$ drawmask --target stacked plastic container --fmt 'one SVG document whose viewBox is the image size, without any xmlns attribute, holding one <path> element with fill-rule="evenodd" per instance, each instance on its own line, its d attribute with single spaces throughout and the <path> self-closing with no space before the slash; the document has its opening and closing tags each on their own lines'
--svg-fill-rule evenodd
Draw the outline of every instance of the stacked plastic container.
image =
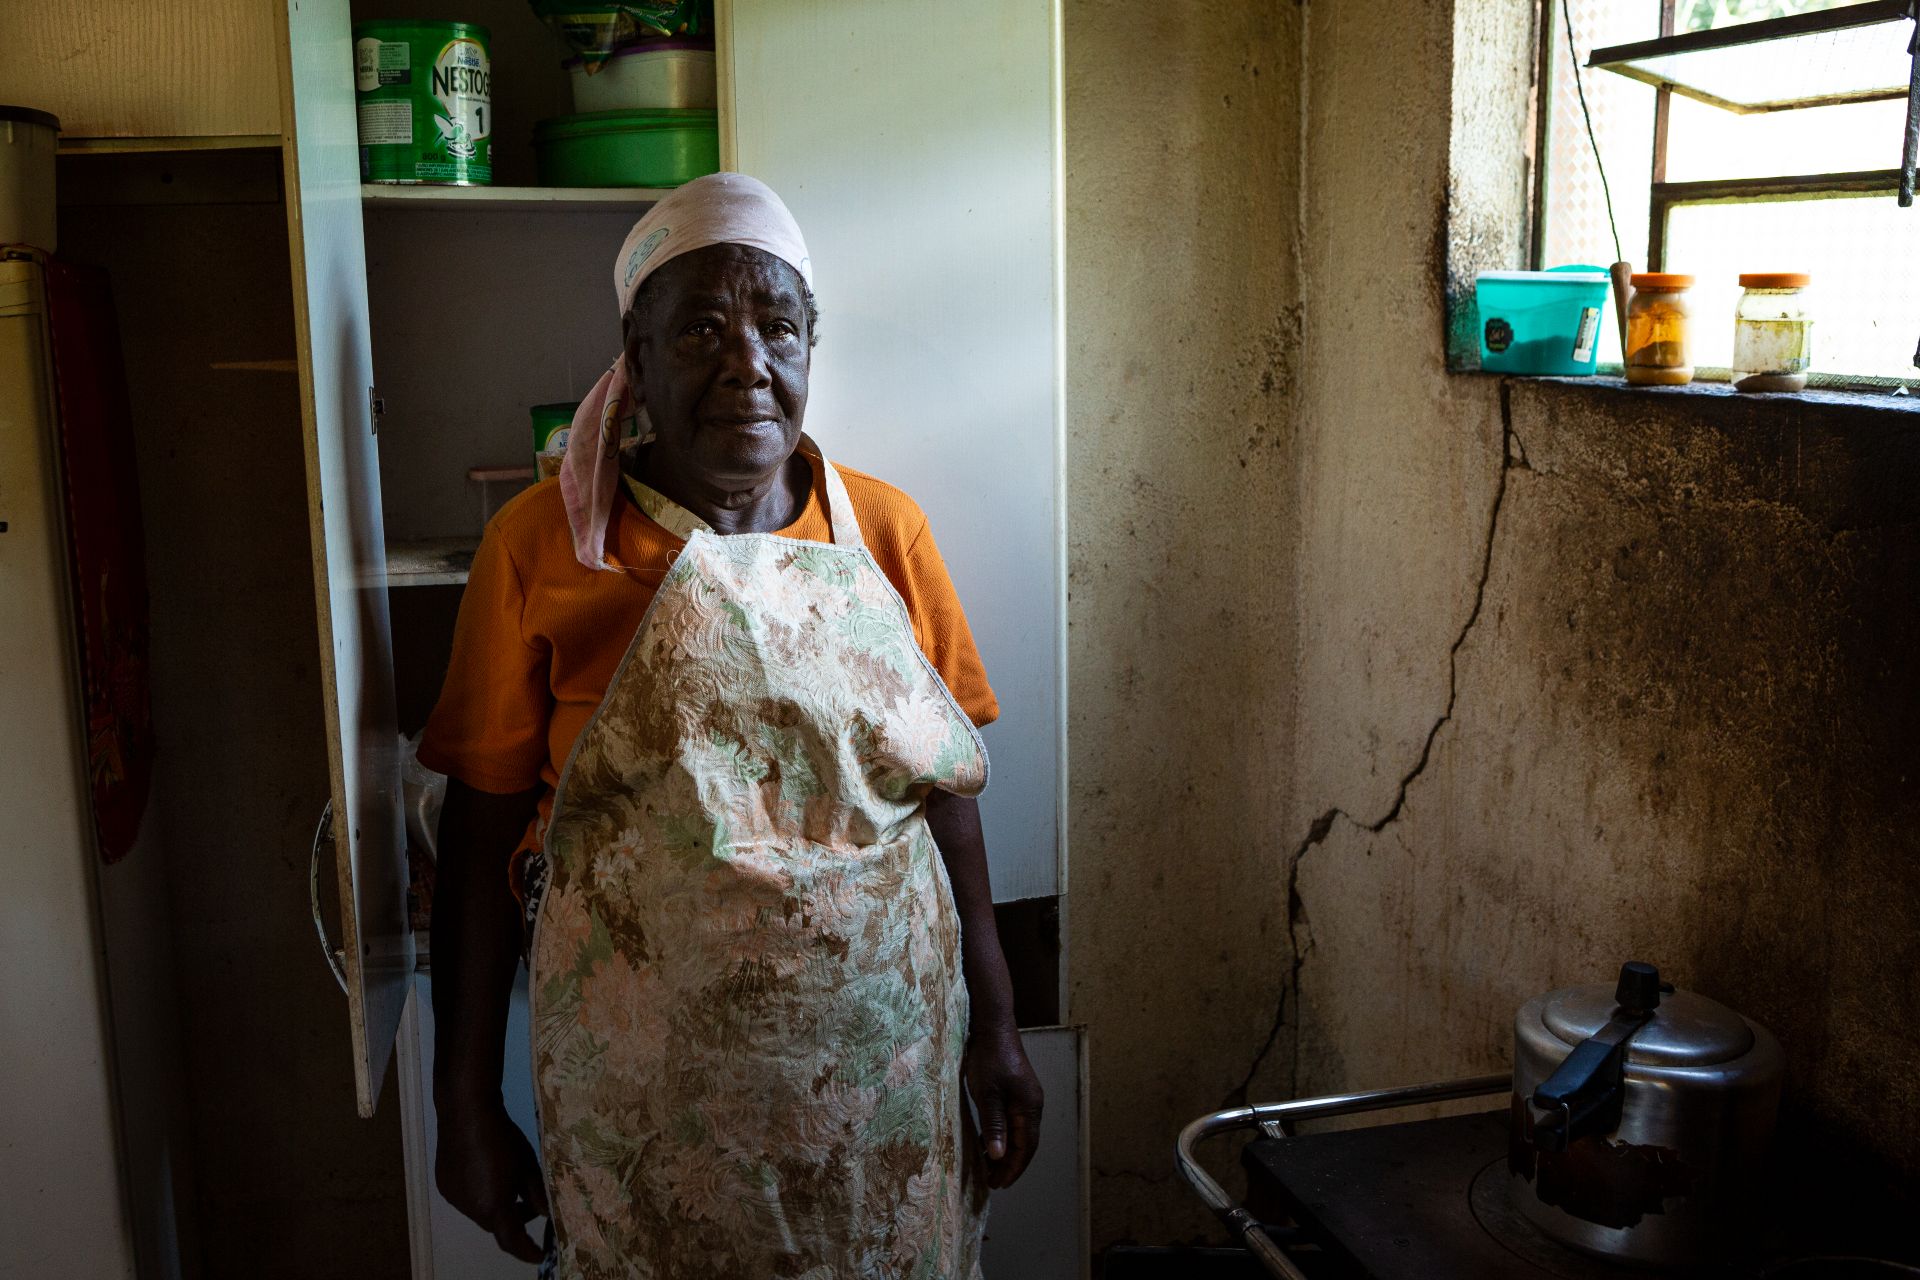
<svg viewBox="0 0 1920 1280">
<path fill-rule="evenodd" d="M 715 46 L 710 37 L 652 38 L 615 50 L 601 61 L 578 55 L 562 64 L 571 72 L 576 114 L 542 121 L 536 126 L 534 141 L 543 185 L 673 187 L 719 168 Z"/>
</svg>

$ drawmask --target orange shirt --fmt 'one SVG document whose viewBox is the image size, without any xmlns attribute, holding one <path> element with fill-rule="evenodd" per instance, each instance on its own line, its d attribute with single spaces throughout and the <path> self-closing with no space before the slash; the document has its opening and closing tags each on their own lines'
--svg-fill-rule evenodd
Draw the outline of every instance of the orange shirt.
<svg viewBox="0 0 1920 1280">
<path fill-rule="evenodd" d="M 557 479 L 547 480 L 511 500 L 489 523 L 461 601 L 449 670 L 418 750 L 421 763 L 485 792 L 512 793 L 544 783 L 546 791 L 520 848 L 536 847 L 552 806 L 553 788 L 579 734 L 599 704 L 681 542 L 626 500 L 618 506 L 608 537 L 608 559 L 625 567 L 619 572 L 589 570 L 576 560 Z M 966 713 L 980 726 L 995 720 L 999 708 L 926 517 L 907 494 L 862 472 L 839 466 L 864 538 L 880 567 L 905 602 L 916 640 Z M 823 478 L 816 470 L 814 487 L 801 514 L 779 533 L 792 538 L 831 542 Z"/>
</svg>

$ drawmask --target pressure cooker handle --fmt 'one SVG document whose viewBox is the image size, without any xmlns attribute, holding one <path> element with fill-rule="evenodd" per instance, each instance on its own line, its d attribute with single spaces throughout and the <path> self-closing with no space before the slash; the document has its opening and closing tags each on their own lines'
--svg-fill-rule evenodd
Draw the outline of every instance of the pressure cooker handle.
<svg viewBox="0 0 1920 1280">
<path fill-rule="evenodd" d="M 1549 1079 L 1535 1090 L 1531 1102 L 1533 1115 L 1532 1138 L 1535 1147 L 1543 1151 L 1562 1151 L 1579 1138 L 1591 1133 L 1610 1131 L 1618 1126 L 1624 1105 L 1624 1042 L 1610 1045 L 1597 1035 L 1578 1044 Z"/>
<path fill-rule="evenodd" d="M 1624 1106 L 1626 1053 L 1630 1038 L 1650 1021 L 1663 993 L 1673 989 L 1660 981 L 1657 967 L 1643 962 L 1627 962 L 1622 968 L 1616 991 L 1616 1010 L 1607 1025 L 1573 1049 L 1546 1082 L 1537 1087 L 1530 1101 L 1532 1144 L 1541 1151 L 1561 1151 L 1585 1135 L 1609 1132 L 1618 1127 Z"/>
</svg>

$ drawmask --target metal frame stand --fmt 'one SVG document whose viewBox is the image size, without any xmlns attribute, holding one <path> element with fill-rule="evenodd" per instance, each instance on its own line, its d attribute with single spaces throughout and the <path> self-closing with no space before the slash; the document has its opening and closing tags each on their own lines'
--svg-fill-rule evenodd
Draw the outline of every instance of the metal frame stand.
<svg viewBox="0 0 1920 1280">
<path fill-rule="evenodd" d="M 1450 1081 L 1253 1105 L 1214 1112 L 1192 1121 L 1181 1131 L 1176 1144 L 1176 1170 L 1228 1229 L 1272 1275 L 1289 1280 L 1309 1280 L 1245 1207 L 1238 1205 L 1199 1163 L 1194 1149 L 1202 1139 L 1258 1126 L 1266 1138 L 1283 1140 L 1292 1136 L 1283 1127 L 1292 1120 L 1330 1117 L 1465 1099 L 1509 1092 L 1513 1084 L 1509 1072 Z"/>
</svg>

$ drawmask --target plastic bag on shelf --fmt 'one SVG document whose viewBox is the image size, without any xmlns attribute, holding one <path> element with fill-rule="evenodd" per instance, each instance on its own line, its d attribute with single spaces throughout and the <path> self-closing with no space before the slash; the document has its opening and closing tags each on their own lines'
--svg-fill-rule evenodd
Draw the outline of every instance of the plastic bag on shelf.
<svg viewBox="0 0 1920 1280">
<path fill-rule="evenodd" d="M 619 48 L 650 38 L 709 36 L 713 34 L 713 0 L 528 0 L 535 15 L 561 38 L 572 53 L 580 56 L 589 67 L 596 67 Z"/>
<path fill-rule="evenodd" d="M 420 734 L 402 738 L 400 743 L 402 791 L 409 845 L 437 861 L 436 834 L 447 785 L 447 776 L 428 769 L 419 763 L 417 756 Z"/>
<path fill-rule="evenodd" d="M 420 734 L 401 736 L 399 743 L 402 798 L 407 836 L 408 889 L 407 896 L 410 927 L 418 934 L 430 928 L 432 902 L 437 866 L 437 829 L 447 786 L 446 776 L 427 769 L 416 758 Z"/>
</svg>

